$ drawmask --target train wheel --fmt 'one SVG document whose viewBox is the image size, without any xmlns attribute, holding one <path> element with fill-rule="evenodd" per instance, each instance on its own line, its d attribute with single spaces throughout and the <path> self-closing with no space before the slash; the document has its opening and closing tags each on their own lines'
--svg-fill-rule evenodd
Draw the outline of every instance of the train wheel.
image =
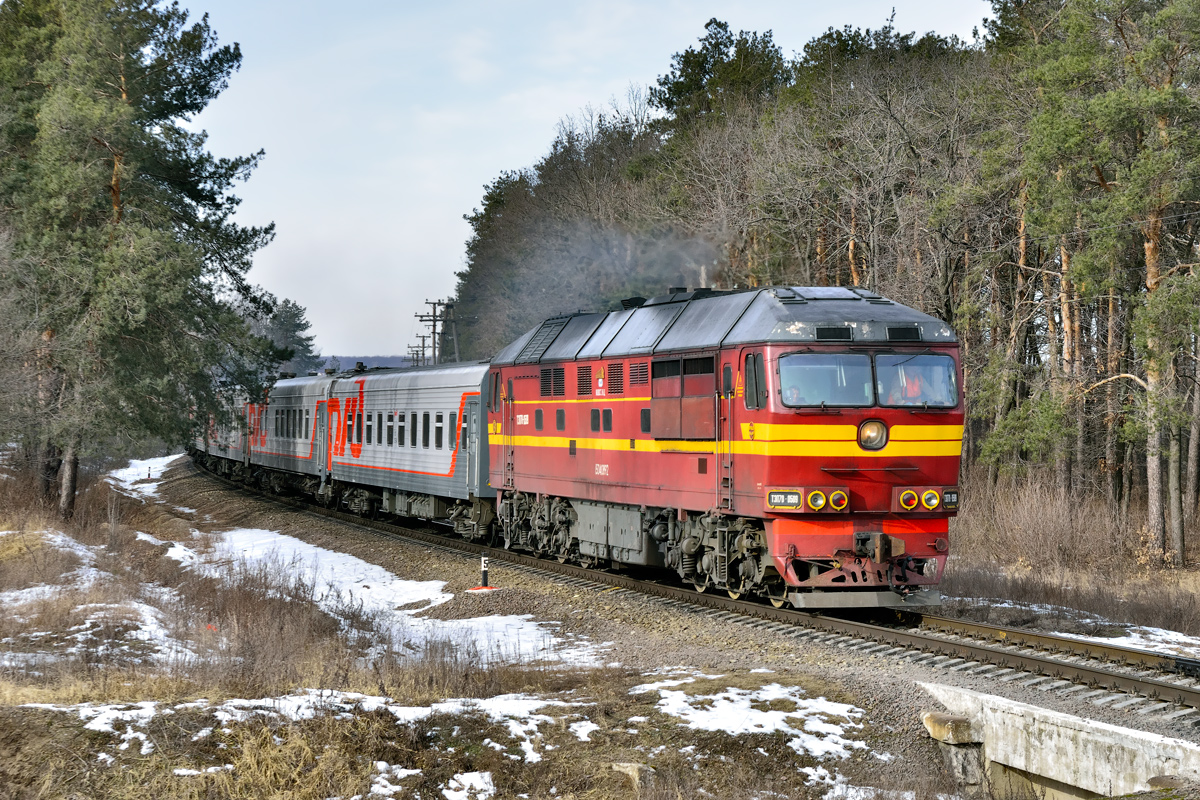
<svg viewBox="0 0 1200 800">
<path fill-rule="evenodd" d="M 766 591 L 767 599 L 774 608 L 779 609 L 788 604 L 787 589 L 787 585 L 781 582 L 767 584 Z"/>
<path fill-rule="evenodd" d="M 736 591 L 732 589 L 728 589 L 727 593 L 730 598 L 734 600 L 737 600 L 741 598 L 743 593 L 740 591 Z"/>
<path fill-rule="evenodd" d="M 693 586 L 698 593 L 705 593 L 710 587 L 707 578 L 701 581 L 693 581 Z"/>
</svg>

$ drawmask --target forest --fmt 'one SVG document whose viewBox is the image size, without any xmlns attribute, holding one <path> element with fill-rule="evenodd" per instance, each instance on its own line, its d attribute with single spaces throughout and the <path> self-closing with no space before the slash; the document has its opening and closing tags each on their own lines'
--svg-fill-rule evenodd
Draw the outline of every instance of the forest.
<svg viewBox="0 0 1200 800">
<path fill-rule="evenodd" d="M 238 44 L 221 44 L 205 15 L 195 19 L 179 5 L 134 0 L 7 0 L 0 4 L 0 370 L 0 439 L 11 467 L 34 482 L 36 493 L 65 519 L 73 514 L 81 461 L 186 444 L 203 421 L 227 416 L 235 398 L 260 395 L 281 367 L 304 370 L 318 364 L 303 307 L 281 300 L 247 280 L 254 253 L 272 240 L 275 226 L 245 227 L 234 219 L 239 202 L 233 187 L 249 177 L 264 153 L 218 159 L 207 150 L 207 135 L 187 124 L 226 88 L 242 57 Z"/>
<path fill-rule="evenodd" d="M 1200 4 L 1189 0 L 997 0 L 973 40 L 898 32 L 891 20 L 878 29 L 831 28 L 788 58 L 770 32 L 737 31 L 713 18 L 697 42 L 676 53 L 655 85 L 607 108 L 565 118 L 546 155 L 531 167 L 506 171 L 486 186 L 480 206 L 465 218 L 473 228 L 455 302 L 467 356 L 486 357 L 554 312 L 611 307 L 624 296 L 661 294 L 667 286 L 861 285 L 952 323 L 962 343 L 970 421 L 965 434 L 963 468 L 967 497 L 1005 493 L 1040 503 L 1046 488 L 1083 537 L 1076 558 L 1113 546 L 1144 564 L 1180 567 L 1186 560 L 1185 539 L 1195 528 L 1200 475 L 1200 328 Z M 1118 519 L 1116 542 L 1086 534 Z"/>
</svg>

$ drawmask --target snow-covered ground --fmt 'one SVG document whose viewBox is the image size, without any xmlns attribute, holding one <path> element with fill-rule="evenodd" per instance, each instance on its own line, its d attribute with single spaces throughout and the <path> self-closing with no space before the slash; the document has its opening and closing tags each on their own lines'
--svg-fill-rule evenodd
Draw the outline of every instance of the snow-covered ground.
<svg viewBox="0 0 1200 800">
<path fill-rule="evenodd" d="M 116 469 L 109 473 L 108 480 L 116 487 L 133 496 L 143 499 L 153 499 L 158 497 L 158 488 L 165 470 L 176 461 L 185 457 L 182 453 L 167 456 L 141 460 L 131 460 L 127 467 Z"/>
<path fill-rule="evenodd" d="M 316 603 L 348 626 L 350 617 L 370 619 L 376 627 L 372 634 L 384 634 L 398 651 L 420 654 L 432 642 L 452 644 L 479 663 L 547 661 L 586 667 L 602 665 L 605 646 L 557 634 L 557 623 L 535 621 L 531 615 L 494 615 L 463 619 L 444 620 L 427 618 L 421 613 L 453 599 L 442 581 L 410 581 L 354 556 L 322 548 L 275 531 L 259 529 L 235 529 L 212 535 L 193 531 L 192 542 L 168 542 L 139 531 L 137 540 L 168 548 L 164 554 L 191 569 L 218 577 L 234 574 L 240 567 L 276 566 L 293 581 L 303 580 L 316 588 Z M 122 638 L 139 644 L 135 660 L 179 663 L 194 658 L 193 646 L 172 636 L 163 611 L 176 600 L 171 591 L 149 584 L 140 588 L 138 599 L 114 604 L 94 604 L 77 608 L 88 613 L 84 625 L 70 634 L 78 644 L 56 654 L 27 647 L 6 654 L 0 642 L 0 665 L 40 663 L 77 652 L 97 628 L 117 621 L 130 630 Z M 84 590 L 107 577 L 93 566 L 104 547 L 88 547 L 56 531 L 25 534 L 39 537 L 43 546 L 69 551 L 83 564 L 54 585 L 40 585 L 0 594 L 0 603 L 19 616 L 22 606 L 72 590 Z M 156 499 L 163 473 L 180 455 L 134 462 L 109 474 L 114 486 L 144 499 Z M 24 638 L 37 640 L 36 632 Z"/>
<path fill-rule="evenodd" d="M 223 543 L 207 560 L 191 552 L 177 552 L 175 557 L 200 569 L 207 563 L 227 563 L 231 557 L 250 563 L 273 562 L 287 565 L 290 572 L 317 587 L 316 602 L 336 616 L 339 609 L 355 607 L 388 625 L 389 632 L 408 649 L 419 649 L 430 640 L 450 641 L 476 655 L 483 662 L 524 662 L 542 659 L 582 666 L 598 666 L 603 662 L 599 648 L 581 640 L 568 641 L 554 634 L 551 623 L 533 621 L 530 615 L 504 615 L 455 620 L 430 619 L 419 614 L 454 598 L 445 591 L 445 581 L 417 581 L 398 578 L 383 568 L 350 555 L 325 549 L 276 532 L 258 529 L 238 529 L 222 533 Z"/>
<path fill-rule="evenodd" d="M 367 635 L 352 628 L 366 618 L 372 623 L 372 634 L 406 652 L 419 652 L 428 644 L 452 642 L 485 663 L 547 661 L 572 668 L 603 665 L 604 646 L 559 634 L 555 623 L 515 615 L 452 620 L 430 619 L 425 613 L 454 599 L 442 581 L 407 580 L 377 565 L 270 530 L 241 528 L 213 534 L 194 531 L 189 541 L 165 541 L 141 532 L 136 537 L 188 569 L 219 578 L 239 569 L 277 566 L 290 578 L 314 586 L 313 601 L 341 621 L 350 635 Z M 571 692 L 551 698 L 516 693 L 478 699 L 449 699 L 424 706 L 407 705 L 388 697 L 307 688 L 277 697 L 167 703 L 152 701 L 122 704 L 39 704 L 32 706 L 77 716 L 87 730 L 111 734 L 111 741 L 94 756 L 102 764 L 114 764 L 123 753 L 149 755 L 156 750 L 151 734 L 156 718 L 187 713 L 209 716 L 195 737 L 199 739 L 255 719 L 279 724 L 324 715 L 345 718 L 362 713 L 386 711 L 401 726 L 433 718 L 477 718 L 504 732 L 482 742 L 517 763 L 537 763 L 556 747 L 545 738 L 558 731 L 572 747 L 587 748 L 599 730 L 613 735 L 612 724 L 590 701 Z M 652 716 L 631 716 L 616 732 L 635 736 L 643 726 L 668 726 L 686 738 L 686 731 L 721 732 L 733 737 L 781 733 L 796 754 L 817 765 L 801 768 L 796 778 L 834 800 L 876 798 L 874 790 L 853 788 L 836 769 L 837 763 L 869 746 L 853 736 L 863 728 L 864 711 L 854 706 L 808 695 L 803 688 L 775 680 L 749 689 L 727 684 L 721 675 L 705 675 L 683 666 L 654 669 L 630 696 L 657 695 Z M 168 610 L 180 600 L 170 589 L 148 584 L 137 590 L 137 599 L 119 603 L 87 603 L 75 608 L 87 621 L 69 634 L 86 638 L 94 629 L 119 618 L 127 641 L 139 644 L 143 663 L 165 665 L 185 663 L 201 648 L 172 632 Z M 0 594 L 4 607 L 19 615 L 23 606 L 63 592 L 101 585 L 110 576 L 100 568 L 103 547 L 88 547 L 56 531 L 39 533 L 42 545 L 71 551 L 81 563 L 58 584 Z M 150 502 L 158 501 L 158 486 L 175 457 L 137 461 L 110 474 L 114 487 Z M 371 797 L 407 797 L 421 772 L 406 765 L 375 761 L 370 793 Z M 438 787 L 446 800 L 490 800 L 497 792 L 491 772 L 461 772 Z M 173 771 L 182 780 L 235 767 L 227 764 L 195 769 L 183 766 Z M 5 643 L 0 641 L 0 664 L 19 665 L 29 651 L 4 653 Z M 689 744 L 676 749 L 691 761 L 706 758 Z M 663 748 L 645 752 L 651 764 Z"/>
<path fill-rule="evenodd" d="M 589 735 L 603 727 L 589 718 L 595 705 L 515 693 L 480 699 L 452 699 L 425 706 L 405 706 L 388 697 L 311 689 L 280 697 L 256 699 L 232 699 L 215 705 L 203 700 L 170 705 L 153 702 L 121 704 L 31 704 L 27 706 L 77 715 L 87 730 L 112 734 L 111 752 L 103 749 L 96 758 L 110 764 L 118 753 L 132 748 L 146 756 L 155 750 L 147 731 L 157 717 L 196 711 L 211 716 L 212 724 L 194 735 L 200 739 L 230 725 L 256 718 L 282 722 L 310 719 L 322 714 L 348 719 L 352 714 L 386 711 L 401 725 L 435 717 L 478 717 L 507 731 L 508 743 L 484 741 L 515 761 L 537 763 L 551 747 L 542 742 L 542 729 L 566 726 L 579 742 L 591 742 Z M 658 692 L 661 698 L 655 709 L 681 727 L 736 736 L 782 732 L 791 737 L 789 747 L 822 761 L 837 761 L 868 745 L 845 735 L 861 727 L 862 710 L 850 705 L 809 697 L 802 688 L 774 683 L 752 690 L 729 687 L 716 693 L 689 695 L 672 687 L 696 681 L 697 674 L 635 686 L 631 694 Z M 874 790 L 853 788 L 835 770 L 819 765 L 799 770 L 808 785 L 828 787 L 827 798 L 871 798 Z M 463 773 L 442 786 L 445 797 L 490 798 L 495 791 L 490 773 Z M 422 771 L 378 761 L 370 795 L 389 797 L 405 789 L 405 781 Z M 755 706 L 765 704 L 794 706 L 793 710 L 764 710 Z M 678 750 L 693 759 L 703 758 L 692 745 Z M 200 770 L 181 768 L 174 773 L 182 777 L 202 774 Z M 633 717 L 629 723 L 651 723 L 648 717 Z M 661 751 L 647 753 L 651 762 Z M 208 771 L 234 768 L 228 764 Z M 721 676 L 698 676 L 717 681 Z"/>
</svg>

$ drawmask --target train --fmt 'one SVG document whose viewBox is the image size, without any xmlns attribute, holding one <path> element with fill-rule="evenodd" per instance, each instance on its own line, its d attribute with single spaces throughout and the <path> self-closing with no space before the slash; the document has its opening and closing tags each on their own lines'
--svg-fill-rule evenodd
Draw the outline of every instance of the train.
<svg viewBox="0 0 1200 800">
<path fill-rule="evenodd" d="M 619 311 L 562 314 L 546 320 L 487 360 L 408 368 L 354 369 L 280 378 L 261 401 L 240 403 L 233 424 L 210 424 L 189 448 L 194 459 L 208 470 L 281 494 L 299 495 L 361 515 L 438 521 L 447 534 L 595 569 L 635 569 L 710 591 L 804 609 L 906 608 L 936 605 L 949 550 L 949 521 L 958 511 L 964 400 L 959 341 L 949 324 L 860 287 L 772 287 L 736 290 L 672 289 L 662 296 L 624 300 Z"/>
</svg>

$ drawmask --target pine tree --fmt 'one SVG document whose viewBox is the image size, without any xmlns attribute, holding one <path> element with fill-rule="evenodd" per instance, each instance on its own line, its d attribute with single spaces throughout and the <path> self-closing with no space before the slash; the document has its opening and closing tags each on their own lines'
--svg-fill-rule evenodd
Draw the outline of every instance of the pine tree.
<svg viewBox="0 0 1200 800">
<path fill-rule="evenodd" d="M 246 228 L 231 220 L 239 200 L 230 193 L 235 182 L 247 177 L 263 154 L 219 160 L 205 150 L 206 133 L 189 131 L 184 125 L 222 91 L 242 60 L 238 45 L 219 45 L 206 17 L 192 24 L 179 5 L 135 0 L 67 0 L 53 5 L 36 0 L 10 0 L 0 6 L 0 42 L 23 42 L 23 58 L 0 59 L 1 94 L 15 126 L 6 131 L 0 158 L 0 208 L 13 232 L 13 263 L 0 278 L 40 337 L 31 358 L 37 373 L 28 402 L 33 422 L 24 437 L 36 440 L 46 490 L 61 460 L 60 511 L 68 517 L 72 510 L 78 457 L 104 441 L 131 442 L 153 437 L 181 445 L 202 422 L 223 411 L 222 398 L 237 391 L 260 393 L 259 375 L 267 373 L 276 354 L 270 343 L 253 336 L 234 308 L 233 299 L 265 310 L 269 302 L 244 279 L 254 252 L 272 239 L 273 227 Z"/>
</svg>

